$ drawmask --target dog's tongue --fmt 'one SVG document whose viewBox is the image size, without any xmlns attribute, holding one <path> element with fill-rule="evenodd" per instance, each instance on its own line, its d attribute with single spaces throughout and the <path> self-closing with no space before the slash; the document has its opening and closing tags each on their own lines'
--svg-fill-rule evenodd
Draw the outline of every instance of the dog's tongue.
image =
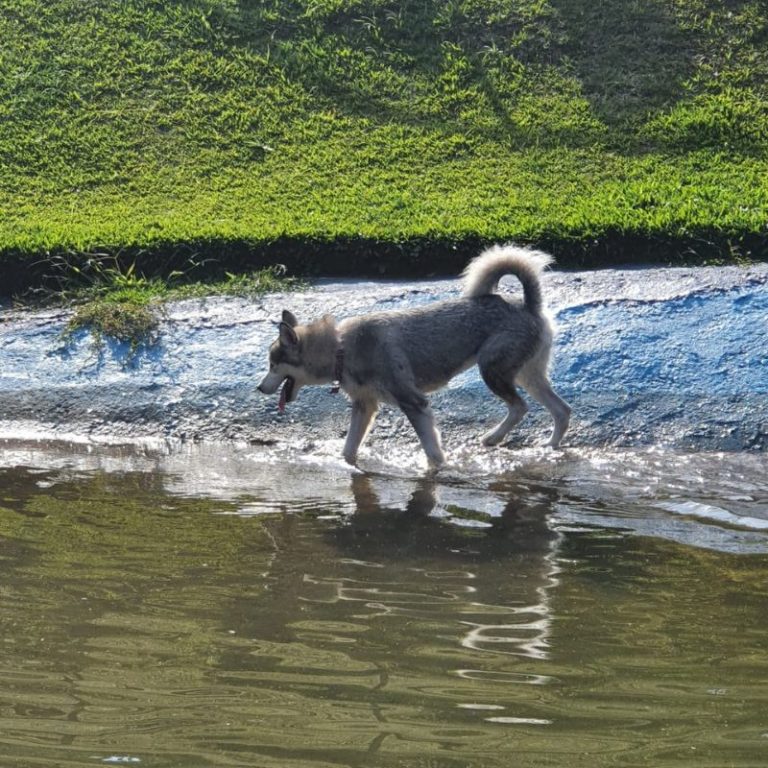
<svg viewBox="0 0 768 768">
<path fill-rule="evenodd" d="M 277 410 L 281 413 L 285 413 L 285 407 L 293 391 L 293 379 L 289 376 L 283 383 L 283 385 L 280 389 L 280 401 L 277 405 Z"/>
</svg>

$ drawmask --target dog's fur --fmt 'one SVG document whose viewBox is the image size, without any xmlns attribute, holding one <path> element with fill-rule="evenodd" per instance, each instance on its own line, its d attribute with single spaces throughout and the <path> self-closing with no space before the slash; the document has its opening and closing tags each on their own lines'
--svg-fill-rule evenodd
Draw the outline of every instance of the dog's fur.
<svg viewBox="0 0 768 768">
<path fill-rule="evenodd" d="M 446 461 L 426 393 L 439 389 L 459 373 L 476 364 L 488 388 L 508 404 L 507 416 L 481 439 L 485 445 L 498 445 L 528 410 L 516 389 L 517 384 L 548 409 L 555 422 L 549 445 L 557 447 L 568 427 L 571 409 L 554 391 L 547 376 L 554 327 L 543 309 L 539 274 L 552 260 L 547 254 L 510 245 L 492 247 L 473 260 L 464 272 L 463 296 L 414 309 L 376 313 L 337 322 L 329 315 L 302 326 L 290 311 L 284 310 L 278 337 L 269 350 L 270 370 L 259 386 L 261 393 L 274 394 L 283 383 L 280 407 L 295 399 L 300 386 L 338 381 L 352 402 L 352 414 L 343 456 L 351 464 L 356 463 L 358 451 L 370 428 L 380 401 L 397 405 L 412 423 L 431 465 L 437 468 Z M 524 299 L 506 299 L 493 292 L 501 276 L 515 274 L 522 284 Z"/>
</svg>

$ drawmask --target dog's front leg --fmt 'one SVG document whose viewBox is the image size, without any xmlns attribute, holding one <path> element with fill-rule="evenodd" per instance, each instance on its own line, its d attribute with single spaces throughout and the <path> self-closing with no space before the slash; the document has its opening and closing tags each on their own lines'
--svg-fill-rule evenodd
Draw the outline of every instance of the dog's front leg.
<svg viewBox="0 0 768 768">
<path fill-rule="evenodd" d="M 433 413 L 426 399 L 422 395 L 421 402 L 401 401 L 398 404 L 405 414 L 416 431 L 431 467 L 436 469 L 442 466 L 445 462 L 440 436 L 435 426 Z"/>
<path fill-rule="evenodd" d="M 345 461 L 352 465 L 356 465 L 358 451 L 370 428 L 377 410 L 377 405 L 376 401 L 356 400 L 352 404 L 352 413 L 343 454 Z"/>
</svg>

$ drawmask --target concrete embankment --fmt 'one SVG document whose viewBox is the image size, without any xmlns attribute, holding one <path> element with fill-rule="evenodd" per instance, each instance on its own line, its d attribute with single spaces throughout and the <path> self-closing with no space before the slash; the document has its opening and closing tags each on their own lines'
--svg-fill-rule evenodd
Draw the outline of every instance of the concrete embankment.
<svg viewBox="0 0 768 768">
<path fill-rule="evenodd" d="M 313 441 L 343 436 L 348 417 L 346 401 L 322 388 L 305 388 L 283 417 L 277 414 L 277 399 L 261 396 L 255 388 L 265 368 L 267 347 L 275 335 L 274 322 L 285 305 L 305 320 L 327 313 L 340 317 L 370 311 L 419 305 L 458 293 L 457 280 L 370 282 L 320 281 L 304 292 L 252 300 L 220 298 L 177 302 L 167 307 L 158 343 L 132 356 L 125 346 L 107 343 L 99 350 L 84 331 L 65 343 L 62 338 L 68 311 L 0 311 L 0 437 L 42 437 L 134 441 L 145 438 L 218 441 L 231 440 L 311 448 Z M 768 264 L 743 267 L 614 269 L 574 273 L 550 272 L 545 277 L 545 296 L 559 327 L 552 372 L 554 386 L 575 409 L 568 446 L 620 446 L 659 445 L 692 450 L 763 450 L 768 448 Z M 476 445 L 483 429 L 501 416 L 505 408 L 488 393 L 475 368 L 456 379 L 433 400 L 446 445 Z M 384 409 L 371 436 L 371 450 L 390 450 L 394 444 L 409 444 L 416 439 L 399 411 Z M 513 446 L 540 443 L 549 431 L 548 416 L 535 404 L 510 440 Z M 503 290 L 519 290 L 513 278 L 502 281 Z"/>
</svg>

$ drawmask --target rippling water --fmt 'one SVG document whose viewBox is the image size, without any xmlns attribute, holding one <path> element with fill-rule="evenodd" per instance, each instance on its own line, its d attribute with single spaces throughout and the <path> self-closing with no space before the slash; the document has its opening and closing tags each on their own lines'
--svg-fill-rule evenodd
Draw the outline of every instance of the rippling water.
<svg viewBox="0 0 768 768">
<path fill-rule="evenodd" d="M 332 440 L 296 458 L 265 449 L 208 447 L 163 452 L 87 447 L 0 446 L 0 756 L 2 768 L 111 765 L 182 766 L 757 766 L 768 762 L 768 458 L 763 454 L 684 454 L 656 451 L 505 452 L 482 460 L 465 455 L 457 470 L 428 479 L 418 467 L 416 455 L 394 456 L 354 473 L 339 463 Z"/>
</svg>

